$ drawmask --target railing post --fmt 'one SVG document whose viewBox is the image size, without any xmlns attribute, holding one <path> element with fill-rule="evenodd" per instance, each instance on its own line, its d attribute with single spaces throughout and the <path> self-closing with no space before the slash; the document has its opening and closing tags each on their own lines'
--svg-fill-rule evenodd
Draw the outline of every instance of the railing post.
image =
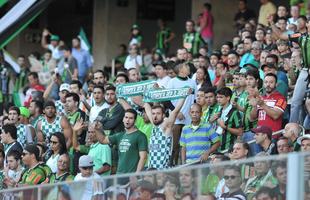
<svg viewBox="0 0 310 200">
<path fill-rule="evenodd" d="M 304 199 L 304 156 L 297 153 L 289 153 L 287 159 L 287 183 L 286 187 L 287 194 L 286 199 L 301 199 L 299 200 Z"/>
</svg>

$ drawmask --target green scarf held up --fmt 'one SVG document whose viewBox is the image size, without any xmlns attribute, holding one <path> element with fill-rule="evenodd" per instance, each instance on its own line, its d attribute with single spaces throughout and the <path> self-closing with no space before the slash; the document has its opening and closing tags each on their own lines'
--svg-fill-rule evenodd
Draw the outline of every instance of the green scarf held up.
<svg viewBox="0 0 310 200">
<path fill-rule="evenodd" d="M 143 81 L 132 83 L 122 84 L 117 86 L 116 93 L 118 98 L 123 97 L 129 97 L 142 95 L 147 91 L 153 88 L 154 88 L 154 84 L 157 82 L 154 80 L 146 80 L 148 81 Z"/>
<path fill-rule="evenodd" d="M 155 89 L 148 91 L 144 94 L 144 98 L 143 101 L 146 102 L 158 102 L 169 101 L 187 97 L 188 95 L 189 87 L 181 87 L 183 88 L 169 89 Z"/>
</svg>

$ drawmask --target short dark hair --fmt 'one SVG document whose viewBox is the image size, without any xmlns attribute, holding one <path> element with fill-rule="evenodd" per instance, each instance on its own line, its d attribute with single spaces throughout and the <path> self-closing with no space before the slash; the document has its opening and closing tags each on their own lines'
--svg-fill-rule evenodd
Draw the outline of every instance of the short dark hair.
<svg viewBox="0 0 310 200">
<path fill-rule="evenodd" d="M 117 73 L 115 80 L 119 77 L 123 77 L 127 83 L 128 81 L 129 83 L 129 79 L 128 76 L 124 73 L 119 73 L 118 75 Z"/>
<path fill-rule="evenodd" d="M 105 76 L 105 74 L 103 70 L 99 69 L 97 69 L 94 73 L 94 74 L 97 73 L 102 73 L 103 76 Z"/>
<path fill-rule="evenodd" d="M 42 101 L 34 100 L 32 100 L 31 103 L 34 103 L 37 108 L 38 108 L 40 113 L 44 112 L 43 111 L 43 105 Z"/>
<path fill-rule="evenodd" d="M 125 113 L 130 113 L 134 115 L 134 119 L 136 120 L 137 116 L 137 111 L 131 108 L 126 110 L 125 109 Z"/>
<path fill-rule="evenodd" d="M 193 24 L 195 27 L 195 22 L 193 20 L 189 19 L 185 21 L 187 22 L 185 23 L 189 22 Z M 183 49 L 182 47 L 181 49 Z M 187 49 L 186 48 L 186 50 L 187 50 Z"/>
<path fill-rule="evenodd" d="M 284 161 L 274 161 L 271 166 L 271 171 L 273 176 L 276 177 L 276 172 L 278 168 L 279 168 L 287 169 L 287 163 Z"/>
<path fill-rule="evenodd" d="M 77 84 L 79 89 L 82 89 L 82 83 L 78 80 L 72 80 L 70 84 L 70 85 L 74 85 Z"/>
<path fill-rule="evenodd" d="M 228 170 L 232 170 L 240 174 L 241 176 L 241 170 L 239 166 L 235 165 L 232 165 L 225 167 L 224 171 Z"/>
<path fill-rule="evenodd" d="M 267 76 L 271 76 L 274 77 L 276 84 L 277 82 L 277 76 L 276 75 L 272 73 L 269 73 L 265 75 L 265 79 Z"/>
<path fill-rule="evenodd" d="M 102 92 L 103 94 L 105 90 L 103 85 L 101 84 L 96 84 L 93 89 L 97 88 L 101 90 Z"/>
<path fill-rule="evenodd" d="M 165 113 L 165 108 L 161 105 L 153 105 L 151 109 L 153 110 L 156 109 L 161 109 L 163 114 Z"/>
<path fill-rule="evenodd" d="M 110 85 L 106 87 L 105 90 L 105 91 L 112 90 L 115 92 L 116 91 L 116 87 L 112 85 Z"/>
<path fill-rule="evenodd" d="M 64 46 L 63 45 L 62 50 L 67 51 L 69 51 L 71 54 L 72 50 L 69 46 Z"/>
<path fill-rule="evenodd" d="M 38 73 L 36 72 L 30 72 L 28 75 L 28 77 L 31 76 L 35 79 L 39 79 Z"/>
<path fill-rule="evenodd" d="M 258 198 L 261 194 L 265 194 L 269 195 L 270 198 L 274 198 L 275 196 L 274 192 L 272 191 L 274 190 L 268 187 L 262 187 L 256 192 L 255 197 Z"/>
<path fill-rule="evenodd" d="M 267 54 L 266 60 L 267 58 L 271 58 L 275 59 L 276 64 L 278 64 L 278 60 L 279 60 L 278 56 L 274 54 L 269 54 L 268 56 Z"/>
<path fill-rule="evenodd" d="M 216 87 L 208 87 L 205 89 L 205 93 L 214 93 L 212 94 L 216 95 L 216 89 L 217 91 Z"/>
<path fill-rule="evenodd" d="M 232 95 L 232 90 L 231 89 L 227 87 L 224 87 L 220 89 L 217 91 L 217 94 L 224 95 L 226 97 L 231 97 Z"/>
<path fill-rule="evenodd" d="M 5 134 L 6 133 L 11 134 L 9 135 L 13 138 L 12 139 L 16 140 L 17 138 L 17 129 L 15 125 L 11 124 L 7 124 L 2 127 L 2 128 Z"/>
<path fill-rule="evenodd" d="M 204 7 L 210 11 L 211 11 L 212 7 L 213 6 L 209 3 L 204 3 Z"/>
<path fill-rule="evenodd" d="M 239 54 L 234 50 L 230 50 L 228 54 L 228 55 L 232 54 L 238 57 L 239 57 Z"/>
<path fill-rule="evenodd" d="M 19 151 L 15 150 L 10 150 L 7 154 L 6 156 L 9 157 L 9 156 L 13 156 L 16 161 L 21 160 L 21 153 Z"/>
<path fill-rule="evenodd" d="M 79 103 L 80 102 L 80 98 L 79 95 L 78 95 L 75 93 L 70 93 L 66 94 L 65 98 L 69 98 L 72 97 L 74 101 Z"/>
<path fill-rule="evenodd" d="M 303 21 L 307 22 L 307 17 L 303 15 L 301 15 L 297 18 L 300 19 L 304 20 Z"/>
<path fill-rule="evenodd" d="M 259 72 L 258 70 L 253 68 L 254 69 L 251 69 L 247 70 L 246 74 L 246 78 L 247 76 L 251 76 L 255 78 L 255 80 L 256 80 L 260 79 Z"/>
<path fill-rule="evenodd" d="M 15 106 L 11 106 L 9 109 L 10 112 L 12 110 L 17 112 L 18 116 L 20 116 L 20 109 L 19 108 Z"/>
</svg>

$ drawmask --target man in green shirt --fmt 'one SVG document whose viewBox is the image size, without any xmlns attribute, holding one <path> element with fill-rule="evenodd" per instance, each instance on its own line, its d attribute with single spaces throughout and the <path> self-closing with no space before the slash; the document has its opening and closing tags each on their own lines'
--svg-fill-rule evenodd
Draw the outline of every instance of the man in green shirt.
<svg viewBox="0 0 310 200">
<path fill-rule="evenodd" d="M 186 23 L 186 33 L 183 34 L 183 47 L 185 48 L 193 55 L 197 54 L 199 52 L 199 48 L 207 44 L 205 42 L 198 31 L 197 33 L 194 28 L 195 28 L 195 22 L 191 20 L 187 20 Z"/>
<path fill-rule="evenodd" d="M 206 110 L 204 112 L 203 110 L 202 121 L 204 123 L 214 123 L 216 119 L 214 118 L 216 117 L 215 114 L 219 112 L 220 112 L 221 109 L 219 105 L 216 100 L 216 88 L 214 87 L 210 87 L 206 89 L 205 92 L 206 105 L 208 106 Z"/>
<path fill-rule="evenodd" d="M 24 149 L 24 150 L 22 154 L 22 159 L 23 163 L 27 168 L 22 174 L 21 179 L 19 183 L 19 185 L 35 185 L 39 184 L 44 183 L 47 177 L 45 171 L 38 161 L 39 159 L 39 150 L 37 146 L 35 145 L 27 145 Z"/>
<path fill-rule="evenodd" d="M 166 22 L 163 19 L 159 19 L 158 22 L 159 29 L 160 29 L 158 33 L 157 31 L 156 38 L 156 49 L 160 50 L 160 52 L 166 55 L 167 55 L 170 47 L 170 42 L 175 38 L 175 34 L 166 26 Z"/>
<path fill-rule="evenodd" d="M 125 132 L 116 133 L 107 137 L 102 130 L 102 125 L 97 122 L 95 128 L 97 138 L 100 143 L 105 144 L 117 145 L 118 149 L 118 158 L 119 156 L 118 162 L 117 173 L 120 174 L 126 173 L 137 172 L 142 171 L 146 160 L 147 154 L 147 140 L 145 135 L 141 132 L 134 126 L 137 116 L 137 112 L 132 109 L 127 109 L 123 119 L 123 123 L 125 128 Z"/>
</svg>

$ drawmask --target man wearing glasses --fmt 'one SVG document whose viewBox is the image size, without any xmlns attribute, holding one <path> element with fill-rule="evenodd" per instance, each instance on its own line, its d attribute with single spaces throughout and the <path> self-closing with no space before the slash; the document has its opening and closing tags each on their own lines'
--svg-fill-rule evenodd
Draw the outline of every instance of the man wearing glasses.
<svg viewBox="0 0 310 200">
<path fill-rule="evenodd" d="M 220 200 L 229 199 L 233 200 L 234 199 L 242 200 L 246 200 L 246 197 L 240 187 L 241 187 L 242 182 L 240 168 L 237 166 L 232 166 L 230 167 L 229 167 L 224 170 L 224 174 L 223 178 L 225 179 L 225 184 L 226 186 L 229 190 L 229 192 L 225 193 L 223 193 L 219 199 Z"/>
</svg>

